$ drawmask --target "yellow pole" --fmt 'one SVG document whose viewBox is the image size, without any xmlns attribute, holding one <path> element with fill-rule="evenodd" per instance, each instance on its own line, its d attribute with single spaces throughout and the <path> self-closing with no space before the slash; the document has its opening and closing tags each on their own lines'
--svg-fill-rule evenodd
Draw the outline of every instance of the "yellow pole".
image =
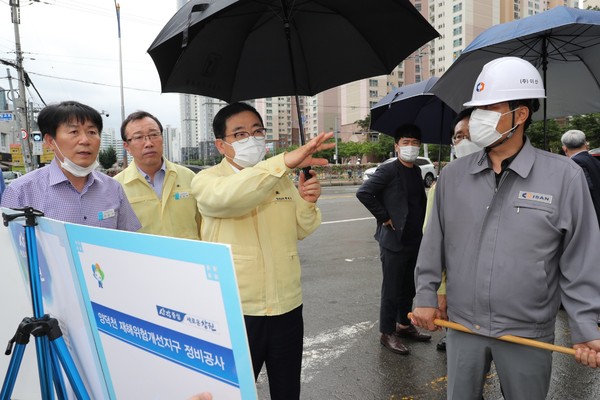
<svg viewBox="0 0 600 400">
<path fill-rule="evenodd" d="M 504 341 L 538 348 L 551 351 L 554 351 L 574 356 L 576 352 L 576 349 L 551 344 L 531 339 L 529 339 L 511 335 L 506 335 L 495 338 Z M 448 328 L 471 334 L 477 334 L 460 324 L 453 322 L 440 319 L 435 319 L 434 324 L 441 327 Z M 409 313 L 409 319 L 413 317 L 413 313 Z"/>
</svg>

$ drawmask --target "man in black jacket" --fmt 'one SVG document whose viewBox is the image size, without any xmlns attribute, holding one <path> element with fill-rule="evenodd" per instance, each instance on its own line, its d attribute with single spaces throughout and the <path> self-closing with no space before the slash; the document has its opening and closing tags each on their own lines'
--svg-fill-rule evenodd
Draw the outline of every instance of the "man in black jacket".
<svg viewBox="0 0 600 400">
<path fill-rule="evenodd" d="M 355 195 L 375 217 L 377 221 L 377 229 L 374 237 L 379 243 L 383 275 L 380 310 L 380 320 L 381 344 L 393 352 L 405 355 L 410 353 L 408 349 L 399 339 L 403 337 L 419 341 L 430 341 L 432 336 L 418 332 L 406 315 L 412 310 L 412 302 L 415 294 L 414 271 L 421 240 L 426 204 L 426 196 L 420 168 L 414 164 L 420 150 L 421 138 L 421 131 L 416 125 L 407 124 L 398 128 L 395 133 L 395 149 L 398 155 L 398 159 L 379 166 L 371 178 L 364 182 Z"/>
<path fill-rule="evenodd" d="M 562 148 L 565 155 L 569 157 L 583 169 L 590 192 L 594 206 L 599 225 L 600 227 L 600 162 L 589 154 L 585 134 L 579 130 L 569 130 L 561 136 Z"/>
</svg>

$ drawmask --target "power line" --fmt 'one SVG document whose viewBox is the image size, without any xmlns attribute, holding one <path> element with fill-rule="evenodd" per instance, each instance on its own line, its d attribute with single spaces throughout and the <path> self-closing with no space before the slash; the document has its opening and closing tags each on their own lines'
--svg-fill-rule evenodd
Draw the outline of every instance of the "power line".
<svg viewBox="0 0 600 400">
<path fill-rule="evenodd" d="M 81 83 L 89 84 L 93 85 L 111 87 L 115 87 L 119 88 L 121 85 L 114 85 L 97 82 L 81 80 L 72 78 L 67 78 L 54 76 L 40 73 L 31 72 L 28 74 L 35 75 L 55 79 L 60 80 L 71 81 Z M 161 93 L 161 92 L 154 90 L 138 88 L 128 87 L 123 87 L 129 90 L 133 90 L 146 92 L 157 93 Z"/>
</svg>

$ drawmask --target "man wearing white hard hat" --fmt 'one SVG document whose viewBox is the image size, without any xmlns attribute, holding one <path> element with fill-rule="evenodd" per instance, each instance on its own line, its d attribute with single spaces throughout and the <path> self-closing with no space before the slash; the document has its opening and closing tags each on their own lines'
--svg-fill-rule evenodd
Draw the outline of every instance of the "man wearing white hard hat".
<svg viewBox="0 0 600 400">
<path fill-rule="evenodd" d="M 593 368 L 600 367 L 600 334 L 597 323 L 600 312 L 600 245 L 600 230 L 593 217 L 593 206 L 582 170 L 569 159 L 534 148 L 525 134 L 533 113 L 539 108 L 539 99 L 545 97 L 542 78 L 532 64 L 519 58 L 505 57 L 486 63 L 476 82 L 471 100 L 463 105 L 475 108 L 469 123 L 471 141 L 484 149 L 454 161 L 444 168 L 437 185 L 433 210 L 425 232 L 415 271 L 416 287 L 414 324 L 432 330 L 438 329 L 433 322 L 438 316 L 436 291 L 444 268 L 447 274 L 447 313 L 450 320 L 462 324 L 478 335 L 451 330 L 447 332 L 448 399 L 481 399 L 486 373 L 493 359 L 506 400 L 541 400 L 547 397 L 551 374 L 552 354 L 548 351 L 494 339 L 504 335 L 515 335 L 549 343 L 553 343 L 555 322 L 561 300 L 568 314 L 576 362 Z"/>
</svg>

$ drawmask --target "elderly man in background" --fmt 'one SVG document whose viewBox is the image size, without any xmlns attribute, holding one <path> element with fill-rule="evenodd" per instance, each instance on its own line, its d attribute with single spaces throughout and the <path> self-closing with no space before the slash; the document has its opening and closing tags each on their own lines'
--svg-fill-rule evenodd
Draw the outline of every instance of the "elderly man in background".
<svg viewBox="0 0 600 400">
<path fill-rule="evenodd" d="M 589 154 L 585 133 L 579 130 L 569 130 L 563 134 L 561 138 L 562 148 L 566 156 L 569 157 L 583 169 L 594 206 L 599 225 L 600 227 L 600 162 L 594 157 Z"/>
</svg>

